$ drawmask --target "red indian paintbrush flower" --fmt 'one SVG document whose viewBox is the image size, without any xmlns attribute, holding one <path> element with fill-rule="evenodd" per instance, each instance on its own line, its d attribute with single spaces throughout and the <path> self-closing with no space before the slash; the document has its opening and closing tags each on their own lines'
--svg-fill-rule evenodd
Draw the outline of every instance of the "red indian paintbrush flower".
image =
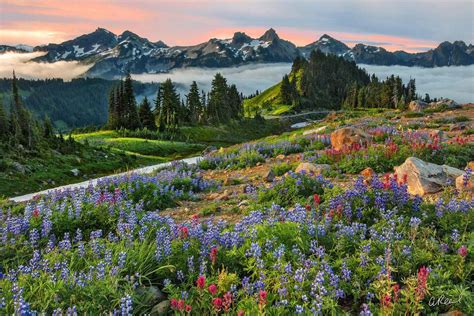
<svg viewBox="0 0 474 316">
<path fill-rule="evenodd" d="M 216 311 L 220 311 L 222 307 L 222 299 L 218 297 L 212 300 L 213 305 Z"/>
<path fill-rule="evenodd" d="M 229 311 L 232 303 L 232 294 L 230 292 L 226 292 L 223 297 L 223 307 L 225 312 Z"/>
<path fill-rule="evenodd" d="M 216 264 L 215 263 L 217 259 L 217 254 L 218 250 L 217 247 L 213 247 L 211 250 L 210 254 L 210 258 L 212 262 L 212 264 Z"/>
<path fill-rule="evenodd" d="M 266 304 L 267 294 L 267 292 L 263 290 L 260 290 L 259 295 L 259 303 L 262 305 Z"/>
<path fill-rule="evenodd" d="M 424 297 L 426 293 L 427 287 L 427 279 L 429 275 L 429 272 L 425 266 L 423 266 L 419 269 L 418 274 L 418 279 L 416 291 L 417 297 L 419 301 L 423 300 Z"/>
<path fill-rule="evenodd" d="M 200 289 L 203 289 L 205 286 L 206 280 L 205 276 L 201 276 L 203 275 L 199 276 L 196 283 L 197 283 L 197 287 Z"/>
<path fill-rule="evenodd" d="M 320 196 L 318 194 L 314 194 L 313 197 L 313 199 L 315 207 L 320 204 Z"/>
<path fill-rule="evenodd" d="M 182 238 L 185 239 L 188 237 L 189 232 L 188 227 L 184 226 L 181 226 L 180 229 L 180 233 Z"/>
<path fill-rule="evenodd" d="M 215 284 L 211 284 L 208 288 L 208 291 L 213 295 L 215 295 L 217 292 L 217 286 Z"/>
<path fill-rule="evenodd" d="M 462 258 L 463 256 L 463 258 L 467 256 L 468 252 L 467 247 L 464 245 L 463 245 L 458 249 L 458 253 Z"/>
<path fill-rule="evenodd" d="M 184 300 L 180 299 L 178 302 L 178 309 L 179 311 L 183 311 L 185 308 L 185 304 Z"/>
<path fill-rule="evenodd" d="M 176 309 L 178 306 L 178 300 L 176 298 L 172 298 L 170 302 L 171 307 L 172 309 Z"/>
</svg>

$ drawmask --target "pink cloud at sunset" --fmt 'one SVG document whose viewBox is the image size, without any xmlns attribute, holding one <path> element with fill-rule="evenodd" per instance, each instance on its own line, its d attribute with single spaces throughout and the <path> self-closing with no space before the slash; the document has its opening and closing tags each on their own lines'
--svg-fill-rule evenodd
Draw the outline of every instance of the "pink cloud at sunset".
<svg viewBox="0 0 474 316">
<path fill-rule="evenodd" d="M 243 0 L 184 0 L 180 1 L 160 0 L 96 0 L 69 1 L 51 0 L 1 0 L 0 5 L 0 44 L 25 44 L 36 45 L 61 42 L 92 31 L 99 27 L 105 28 L 117 34 L 129 30 L 154 41 L 162 40 L 169 45 L 191 45 L 206 41 L 211 37 L 222 38 L 229 38 L 237 31 L 243 31 L 254 37 L 260 36 L 266 29 L 273 27 L 282 38 L 289 40 L 298 45 L 305 45 L 318 39 L 322 34 L 326 33 L 352 46 L 359 42 L 371 45 L 382 46 L 388 50 L 423 51 L 436 46 L 442 41 L 459 39 L 470 42 L 473 35 L 466 26 L 472 25 L 472 10 L 462 10 L 462 4 L 469 3 L 463 0 L 454 0 L 460 5 L 453 5 L 451 11 L 446 12 L 446 3 L 440 2 L 429 6 L 427 0 L 400 1 L 398 5 L 401 9 L 397 10 L 392 1 L 381 0 L 376 2 L 369 0 L 351 1 L 347 0 L 325 1 L 275 1 L 261 0 L 257 1 Z M 403 19 L 410 20 L 410 24 L 400 23 Z M 436 19 L 443 15 L 443 25 Z M 377 13 L 373 13 L 373 6 L 377 6 Z M 410 13 L 406 13 L 410 4 Z"/>
</svg>

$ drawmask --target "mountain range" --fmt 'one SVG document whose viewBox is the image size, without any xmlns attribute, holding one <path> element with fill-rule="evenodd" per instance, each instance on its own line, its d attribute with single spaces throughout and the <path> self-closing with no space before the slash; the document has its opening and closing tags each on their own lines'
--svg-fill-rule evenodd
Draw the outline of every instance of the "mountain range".
<svg viewBox="0 0 474 316">
<path fill-rule="evenodd" d="M 298 56 L 308 57 L 311 51 L 319 49 L 326 54 L 333 54 L 361 64 L 418 66 L 423 67 L 434 67 L 468 65 L 474 64 L 474 46 L 461 41 L 449 42 L 443 42 L 437 47 L 426 52 L 412 53 L 401 51 L 390 52 L 381 47 L 358 44 L 352 48 L 324 33 L 318 40 L 303 47 L 298 47 L 289 41 L 280 38 L 274 29 L 270 29 L 258 38 L 253 38 L 242 32 L 236 32 L 231 39 L 221 39 L 213 38 L 201 44 L 190 46 L 176 46 L 170 47 L 161 41 L 153 42 L 130 31 L 117 35 L 103 28 L 99 28 L 93 32 L 59 44 L 51 44 L 33 47 L 34 52 L 44 52 L 45 54 L 33 60 L 39 62 L 76 61 L 92 65 L 85 75 L 94 77 L 111 78 L 122 75 L 128 70 L 133 73 L 152 73 L 167 72 L 174 68 L 193 67 L 229 67 L 252 63 L 291 62 Z M 31 48 L 24 45 L 14 46 L 0 45 L 0 53 L 7 52 L 30 52 Z"/>
</svg>

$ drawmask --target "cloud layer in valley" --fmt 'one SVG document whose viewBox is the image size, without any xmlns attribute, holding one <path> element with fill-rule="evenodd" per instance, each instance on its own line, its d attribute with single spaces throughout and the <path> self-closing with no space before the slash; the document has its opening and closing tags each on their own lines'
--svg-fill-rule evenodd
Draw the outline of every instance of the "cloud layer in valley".
<svg viewBox="0 0 474 316">
<path fill-rule="evenodd" d="M 430 68 L 395 66 L 359 65 L 361 67 L 366 69 L 370 74 L 375 73 L 380 79 L 384 79 L 392 74 L 399 75 L 405 84 L 411 78 L 415 78 L 416 81 L 417 93 L 424 96 L 426 92 L 432 97 L 446 97 L 462 103 L 474 102 L 474 65 L 468 66 L 458 66 Z"/>
<path fill-rule="evenodd" d="M 134 79 L 146 82 L 160 82 L 170 78 L 175 82 L 180 84 L 179 91 L 182 95 L 188 91 L 182 89 L 188 89 L 190 84 L 194 79 L 198 83 L 200 88 L 208 91 L 213 77 L 218 72 L 222 73 L 228 80 L 229 83 L 233 83 L 237 85 L 238 89 L 246 95 L 251 94 L 258 90 L 262 91 L 278 82 L 284 74 L 289 72 L 291 68 L 291 64 L 278 63 L 274 64 L 268 64 L 248 65 L 240 67 L 213 69 L 190 68 L 184 69 L 178 69 L 166 74 L 150 74 L 134 75 Z M 360 65 L 360 67 L 365 68 L 369 74 L 375 73 L 380 79 L 384 79 L 392 74 L 399 75 L 405 83 L 411 78 L 416 78 L 417 91 L 421 96 L 428 92 L 431 97 L 447 97 L 463 103 L 474 102 L 474 65 L 470 66 L 430 68 L 395 66 Z"/>
<path fill-rule="evenodd" d="M 40 63 L 29 61 L 44 54 L 41 52 L 36 52 L 32 53 L 8 53 L 0 54 L 0 77 L 12 77 L 13 69 L 17 76 L 23 78 L 32 79 L 62 78 L 65 80 L 70 80 L 86 72 L 92 65 L 84 65 L 74 61 L 67 62 L 63 61 L 52 63 Z"/>
<path fill-rule="evenodd" d="M 291 70 L 291 64 L 287 63 L 271 63 L 269 64 L 261 64 L 247 65 L 239 67 L 223 68 L 197 68 L 175 69 L 169 73 L 157 74 L 147 74 L 133 75 L 134 79 L 145 82 L 161 82 L 169 78 L 173 81 L 180 84 L 178 88 L 181 94 L 187 93 L 190 85 L 195 80 L 198 84 L 199 88 L 206 91 L 210 91 L 211 82 L 217 71 L 227 78 L 229 84 L 236 84 L 237 88 L 245 95 L 253 94 L 257 90 L 261 91 L 277 83 L 283 76 Z"/>
</svg>

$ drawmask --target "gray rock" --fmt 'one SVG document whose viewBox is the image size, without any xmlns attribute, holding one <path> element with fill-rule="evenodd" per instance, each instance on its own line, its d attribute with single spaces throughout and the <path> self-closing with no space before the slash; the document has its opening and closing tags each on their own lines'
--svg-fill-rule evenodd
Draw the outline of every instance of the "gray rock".
<svg viewBox="0 0 474 316">
<path fill-rule="evenodd" d="M 148 287 L 142 287 L 138 289 L 137 288 L 137 293 L 140 298 L 140 300 L 143 304 L 148 305 L 155 305 L 165 300 L 165 295 L 161 292 L 159 288 L 155 286 L 150 286 Z"/>
<path fill-rule="evenodd" d="M 299 173 L 303 172 L 306 174 L 310 174 L 319 175 L 325 170 L 330 170 L 331 166 L 327 164 L 316 164 L 304 162 L 298 165 L 295 171 L 295 173 Z"/>
<path fill-rule="evenodd" d="M 76 177 L 80 175 L 80 171 L 76 168 L 69 171 L 73 174 L 72 175 Z"/>
<path fill-rule="evenodd" d="M 439 165 L 423 161 L 423 160 L 414 157 L 410 157 L 401 165 L 394 168 L 395 172 L 400 180 L 406 176 L 408 191 L 410 194 L 422 196 L 426 194 L 439 192 L 445 187 L 454 184 L 456 178 L 463 174 L 463 171 L 446 165 Z"/>
<path fill-rule="evenodd" d="M 250 205 L 249 204 L 248 200 L 242 200 L 238 205 L 238 207 L 246 206 Z"/>
<path fill-rule="evenodd" d="M 466 122 L 461 122 L 459 123 L 455 123 L 450 126 L 450 131 L 460 131 L 468 129 L 468 124 L 464 123 Z"/>
<path fill-rule="evenodd" d="M 272 169 L 271 169 L 265 174 L 264 179 L 267 182 L 273 182 L 273 179 L 274 181 L 276 175 L 274 173 Z"/>
<path fill-rule="evenodd" d="M 416 112 L 420 112 L 426 108 L 428 107 L 428 103 L 425 102 L 420 100 L 412 100 L 408 105 L 408 110 L 411 111 Z"/>
<path fill-rule="evenodd" d="M 460 104 L 451 99 L 445 98 L 435 102 L 433 102 L 429 103 L 429 107 L 432 108 L 437 108 L 443 106 L 445 106 L 450 109 L 456 108 L 460 107 Z"/>
<path fill-rule="evenodd" d="M 13 168 L 17 171 L 22 174 L 25 174 L 27 170 L 26 167 L 18 162 L 13 162 L 12 165 Z"/>
<path fill-rule="evenodd" d="M 164 300 L 153 307 L 150 315 L 153 316 L 162 316 L 167 315 L 167 314 L 170 309 L 170 301 L 168 300 Z"/>
</svg>

